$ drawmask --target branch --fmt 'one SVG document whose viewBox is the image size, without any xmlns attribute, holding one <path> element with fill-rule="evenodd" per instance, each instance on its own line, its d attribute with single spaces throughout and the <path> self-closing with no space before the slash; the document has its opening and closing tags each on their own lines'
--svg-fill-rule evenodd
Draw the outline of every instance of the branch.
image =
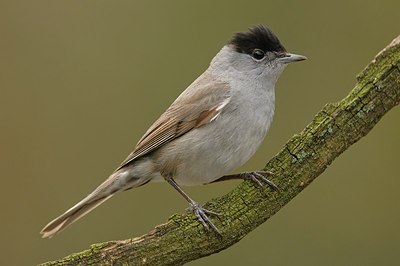
<svg viewBox="0 0 400 266">
<path fill-rule="evenodd" d="M 161 224 L 147 234 L 140 237 L 124 240 L 106 242 L 92 245 L 90 249 L 71 255 L 60 260 L 46 263 L 41 265 L 110 265 L 115 264 L 142 265 L 180 265 L 193 260 L 216 253 L 229 247 L 240 240 L 251 231 L 271 217 L 299 193 L 326 169 L 328 165 L 351 145 L 367 134 L 375 125 L 389 110 L 400 102 L 400 35 L 395 40 L 377 55 L 373 61 L 358 75 L 356 85 L 347 97 L 336 103 L 327 104 L 314 118 L 312 122 L 299 134 L 292 137 L 280 152 L 266 164 L 265 168 L 275 173 L 271 180 L 281 188 L 279 192 L 271 190 L 268 185 L 260 188 L 249 182 L 244 182 L 226 195 L 208 202 L 205 207 L 221 214 L 220 218 L 213 221 L 223 234 L 222 239 L 211 232 L 207 233 L 191 213 L 176 215 L 171 216 L 166 224 Z"/>
</svg>

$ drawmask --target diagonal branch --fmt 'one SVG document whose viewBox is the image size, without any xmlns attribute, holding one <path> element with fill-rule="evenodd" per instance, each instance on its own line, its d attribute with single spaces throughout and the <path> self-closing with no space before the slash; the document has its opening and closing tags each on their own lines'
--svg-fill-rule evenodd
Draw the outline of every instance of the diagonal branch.
<svg viewBox="0 0 400 266">
<path fill-rule="evenodd" d="M 278 211 L 324 171 L 332 161 L 350 146 L 368 133 L 375 125 L 389 110 L 400 102 L 400 35 L 395 40 L 377 55 L 373 61 L 358 75 L 356 85 L 347 97 L 336 103 L 327 104 L 314 118 L 312 122 L 299 134 L 292 137 L 280 152 L 266 164 L 265 168 L 275 173 L 271 180 L 281 188 L 279 192 L 271 190 L 267 185 L 261 189 L 250 182 L 244 182 L 226 195 L 208 202 L 205 207 L 221 214 L 221 219 L 214 219 L 215 224 L 222 231 L 223 237 L 219 237 L 211 233 L 205 233 L 203 228 L 190 213 L 170 217 L 167 223 L 157 226 L 154 230 L 143 236 L 125 240 L 106 242 L 92 245 L 89 249 L 57 261 L 49 262 L 41 265 L 108 265 L 117 264 L 138 265 L 180 265 L 186 262 L 216 253 L 231 246 L 268 219 Z"/>
</svg>

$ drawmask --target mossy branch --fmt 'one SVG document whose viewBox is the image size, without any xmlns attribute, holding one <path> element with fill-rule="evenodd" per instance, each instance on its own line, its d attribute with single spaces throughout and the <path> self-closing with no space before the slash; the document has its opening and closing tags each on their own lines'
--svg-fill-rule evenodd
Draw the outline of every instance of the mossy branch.
<svg viewBox="0 0 400 266">
<path fill-rule="evenodd" d="M 191 213 L 171 216 L 167 223 L 160 225 L 144 236 L 118 241 L 113 241 L 92 245 L 89 249 L 43 265 L 111 265 L 115 264 L 136 265 L 180 265 L 186 262 L 216 253 L 231 246 L 272 216 L 300 192 L 327 168 L 330 163 L 350 146 L 368 133 L 375 125 L 389 110 L 400 102 L 400 35 L 374 58 L 375 59 L 357 76 L 357 84 L 347 97 L 336 103 L 327 104 L 314 118 L 312 122 L 299 134 L 292 137 L 278 154 L 267 163 L 265 168 L 275 173 L 271 180 L 280 187 L 280 191 L 273 191 L 267 186 L 260 188 L 249 182 L 244 182 L 226 195 L 212 200 L 206 204 L 206 208 L 221 213 L 221 217 L 212 220 L 222 232 L 223 238 L 219 237 L 213 233 L 207 233 Z"/>
</svg>

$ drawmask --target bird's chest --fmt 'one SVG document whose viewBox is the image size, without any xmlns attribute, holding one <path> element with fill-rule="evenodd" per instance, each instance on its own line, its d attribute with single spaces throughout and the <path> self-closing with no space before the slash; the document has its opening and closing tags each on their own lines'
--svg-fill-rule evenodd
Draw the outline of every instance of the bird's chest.
<svg viewBox="0 0 400 266">
<path fill-rule="evenodd" d="M 251 158 L 262 142 L 271 123 L 274 112 L 274 95 L 273 90 L 267 90 L 258 86 L 259 90 L 256 92 L 257 86 L 247 83 L 237 87 L 241 90 L 233 90 L 231 96 L 230 102 L 224 108 L 219 116 L 213 121 L 188 133 L 183 137 L 175 140 L 175 147 L 179 147 L 178 155 L 179 163 L 176 170 L 175 179 L 179 184 L 186 185 L 192 185 L 208 183 L 218 178 L 231 172 L 242 165 Z"/>
<path fill-rule="evenodd" d="M 246 101 L 241 101 L 237 105 L 233 104 L 229 106 L 217 119 L 208 125 L 198 129 L 195 138 L 190 138 L 192 142 L 189 147 L 196 147 L 196 149 L 188 149 L 189 152 L 185 152 L 184 160 L 180 166 L 181 173 L 186 175 L 177 177 L 183 184 L 197 184 L 210 182 L 224 175 L 229 173 L 249 160 L 261 144 L 271 123 L 274 110 L 273 102 L 270 97 L 263 97 Z M 190 180 L 186 179 L 188 175 L 191 176 Z M 213 128 L 208 131 L 207 127 Z M 200 167 L 193 167 L 195 165 Z"/>
<path fill-rule="evenodd" d="M 236 92 L 232 105 L 227 107 L 226 113 L 228 117 L 227 119 L 232 121 L 233 126 L 238 126 L 244 131 L 240 131 L 241 134 L 260 134 L 265 134 L 272 120 L 275 106 L 275 96 L 273 90 L 260 89 L 251 91 L 251 88 Z"/>
<path fill-rule="evenodd" d="M 231 130 L 231 140 L 237 145 L 238 156 L 242 156 L 247 161 L 251 155 L 253 155 L 263 140 L 273 119 L 274 109 L 274 95 L 269 95 L 264 92 L 257 94 L 250 98 L 239 102 L 236 106 L 232 106 L 232 113 L 227 113 L 227 123 L 231 122 L 229 126 Z"/>
</svg>

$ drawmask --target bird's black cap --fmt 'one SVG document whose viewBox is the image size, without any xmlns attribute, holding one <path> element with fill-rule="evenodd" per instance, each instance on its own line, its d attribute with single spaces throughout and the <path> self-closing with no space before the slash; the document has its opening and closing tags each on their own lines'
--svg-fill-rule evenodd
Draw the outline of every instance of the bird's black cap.
<svg viewBox="0 0 400 266">
<path fill-rule="evenodd" d="M 287 51 L 280 42 L 276 35 L 268 28 L 262 25 L 252 26 L 247 32 L 241 32 L 234 34 L 234 35 L 228 44 L 232 45 L 235 50 L 240 53 L 252 54 L 255 49 L 260 49 L 266 52 L 274 52 L 283 53 Z"/>
</svg>

